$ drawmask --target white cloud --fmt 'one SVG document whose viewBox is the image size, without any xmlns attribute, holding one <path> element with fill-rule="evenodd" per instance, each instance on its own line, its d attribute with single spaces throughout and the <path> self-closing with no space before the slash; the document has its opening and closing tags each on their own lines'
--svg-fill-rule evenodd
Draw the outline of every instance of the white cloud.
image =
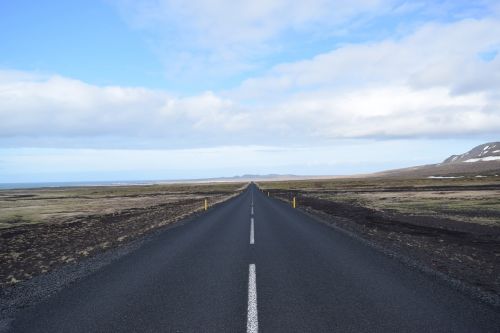
<svg viewBox="0 0 500 333">
<path fill-rule="evenodd" d="M 247 80 L 236 89 L 222 93 L 211 92 L 185 97 L 174 96 L 165 91 L 125 87 L 100 87 L 65 77 L 40 75 L 32 73 L 7 71 L 0 72 L 0 136 L 14 147 L 16 137 L 32 138 L 30 145 L 35 145 L 44 138 L 123 138 L 123 147 L 138 141 L 160 141 L 171 147 L 181 146 L 186 147 L 233 144 L 268 144 L 322 142 L 337 138 L 352 138 L 445 137 L 497 133 L 500 129 L 500 58 L 497 54 L 491 59 L 480 58 L 482 53 L 498 50 L 500 46 L 500 22 L 492 19 L 468 20 L 446 24 L 428 24 L 401 39 L 346 46 L 307 60 L 279 65 L 264 75 Z"/>
<path fill-rule="evenodd" d="M 349 45 L 311 59 L 277 66 L 263 76 L 249 79 L 236 89 L 226 92 L 228 96 L 258 104 L 262 108 L 272 110 L 267 117 L 269 123 L 281 124 L 281 131 L 292 133 L 306 133 L 313 136 L 335 138 L 371 137 L 456 136 L 484 133 L 497 133 L 500 129 L 500 97 L 497 92 L 500 88 L 500 56 L 487 60 L 481 58 L 481 52 L 500 49 L 500 22 L 492 19 L 466 20 L 449 24 L 428 24 L 402 39 L 363 44 Z"/>
<path fill-rule="evenodd" d="M 207 92 L 197 96 L 182 98 L 172 96 L 165 92 L 138 88 L 130 88 L 114 86 L 102 87 L 87 84 L 81 81 L 58 76 L 47 76 L 0 70 L 0 137 L 26 136 L 31 137 L 93 137 L 106 136 L 175 138 L 181 134 L 186 136 L 188 141 L 190 136 L 204 135 L 215 132 L 219 133 L 232 132 L 243 128 L 246 115 L 242 112 L 237 112 L 230 102 Z"/>
<path fill-rule="evenodd" d="M 163 33 L 168 33 L 174 28 L 181 33 L 195 38 L 194 43 L 210 48 L 268 41 L 286 30 L 303 30 L 320 29 L 320 26 L 337 26 L 360 14 L 388 7 L 394 1 L 382 0 L 339 0 L 335 1 L 323 0 L 311 0 L 306 2 L 297 0 L 265 0 L 245 1 L 223 0 L 196 0 L 188 1 L 166 0 L 149 0 L 140 2 L 130 1 L 114 1 L 129 23 L 137 28 L 158 30 L 164 29 Z"/>
<path fill-rule="evenodd" d="M 482 52 L 500 49 L 500 21 L 491 19 L 466 20 L 450 24 L 428 24 L 421 27 L 413 33 L 399 40 L 389 39 L 378 42 L 347 45 L 327 53 L 318 55 L 311 59 L 277 65 L 266 76 L 247 79 L 235 93 L 242 98 L 261 98 L 266 95 L 304 89 L 313 89 L 319 87 L 327 87 L 337 90 L 347 90 L 367 86 L 390 84 L 408 85 L 416 89 L 424 89 L 439 86 L 445 86 L 456 92 L 464 92 L 487 88 L 493 90 L 500 84 L 500 57 L 495 57 L 492 61 L 486 62 L 479 57 Z"/>
<path fill-rule="evenodd" d="M 189 79 L 206 80 L 210 78 L 229 77 L 261 68 L 271 54 L 279 54 L 286 50 L 291 40 L 300 47 L 312 40 L 346 32 L 356 19 L 364 15 L 371 16 L 390 9 L 396 0 L 313 0 L 307 1 L 291 0 L 262 0 L 246 1 L 224 0 L 193 0 L 189 1 L 167 0 L 150 0 L 142 1 L 117 0 L 112 1 L 130 26 L 145 33 L 150 45 L 164 65 L 166 76 L 171 79 L 182 80 Z"/>
<path fill-rule="evenodd" d="M 179 81 L 195 79 L 209 83 L 211 78 L 223 78 L 262 69 L 285 59 L 290 55 L 317 44 L 340 45 L 345 39 L 338 37 L 368 41 L 377 41 L 389 34 L 393 36 L 419 25 L 426 21 L 448 22 L 465 18 L 482 18 L 498 14 L 498 4 L 493 0 L 471 1 L 446 0 L 437 2 L 428 0 L 415 2 L 400 0 L 259 0 L 249 1 L 227 0 L 147 0 L 143 1 L 121 0 L 110 0 L 130 26 L 144 33 L 149 44 L 165 66 L 167 78 Z M 351 49 L 343 48 L 346 58 Z M 459 39 L 463 36 L 456 32 L 455 37 Z M 386 50 L 390 52 L 390 43 Z M 427 33 L 433 33 L 431 28 Z"/>
<path fill-rule="evenodd" d="M 490 101 L 485 94 L 470 94 L 463 96 L 452 96 L 446 89 L 438 88 L 423 90 L 412 90 L 408 88 L 396 86 L 385 86 L 380 88 L 370 88 L 339 94 L 334 94 L 326 92 L 303 95 L 295 98 L 281 105 L 279 110 L 268 116 L 268 122 L 287 124 L 289 133 L 307 133 L 318 138 L 357 138 L 364 137 L 385 138 L 426 136 L 431 137 L 444 137 L 497 132 L 500 127 L 499 101 Z M 497 112 L 489 112 L 486 107 L 496 107 Z"/>
</svg>

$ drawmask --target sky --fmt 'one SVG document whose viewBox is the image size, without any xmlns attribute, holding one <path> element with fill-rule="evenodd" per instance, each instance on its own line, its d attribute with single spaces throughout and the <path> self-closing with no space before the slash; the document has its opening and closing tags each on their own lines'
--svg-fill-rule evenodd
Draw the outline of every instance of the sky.
<svg viewBox="0 0 500 333">
<path fill-rule="evenodd" d="M 112 0 L 38 1 L 0 1 L 0 183 L 21 182 L 187 179 L 253 174 L 344 175 L 439 162 L 452 154 L 462 153 L 479 144 L 500 139 L 500 4 L 496 1 L 311 0 L 307 1 L 263 0 L 246 1 L 230 0 Z"/>
</svg>

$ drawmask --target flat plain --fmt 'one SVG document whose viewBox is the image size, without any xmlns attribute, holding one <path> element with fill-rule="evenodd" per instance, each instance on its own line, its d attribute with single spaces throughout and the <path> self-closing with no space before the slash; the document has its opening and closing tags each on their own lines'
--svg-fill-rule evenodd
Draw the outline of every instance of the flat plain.
<svg viewBox="0 0 500 333">
<path fill-rule="evenodd" d="M 209 207 L 237 194 L 244 188 L 245 184 L 239 183 L 207 183 L 205 184 L 180 184 L 133 186 L 101 186 L 4 190 L 0 191 L 0 286 L 17 283 L 47 272 L 63 265 L 69 264 L 137 238 L 151 231 L 181 219 L 203 209 L 206 200 Z"/>
</svg>

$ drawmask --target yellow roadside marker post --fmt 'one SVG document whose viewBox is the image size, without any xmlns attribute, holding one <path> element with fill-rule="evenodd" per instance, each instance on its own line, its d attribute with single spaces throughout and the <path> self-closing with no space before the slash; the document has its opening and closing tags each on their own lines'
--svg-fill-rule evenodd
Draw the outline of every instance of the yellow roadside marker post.
<svg viewBox="0 0 500 333">
<path fill-rule="evenodd" d="M 205 212 L 208 208 L 208 203 L 206 198 L 204 201 L 204 206 Z"/>
<path fill-rule="evenodd" d="M 296 208 L 296 199 L 297 198 L 293 197 L 293 208 Z"/>
</svg>

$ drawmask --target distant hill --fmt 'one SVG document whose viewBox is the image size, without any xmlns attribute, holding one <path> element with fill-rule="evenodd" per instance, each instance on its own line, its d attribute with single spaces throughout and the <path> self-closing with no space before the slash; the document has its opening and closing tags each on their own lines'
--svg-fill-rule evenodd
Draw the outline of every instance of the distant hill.
<svg viewBox="0 0 500 333">
<path fill-rule="evenodd" d="M 452 155 L 439 164 L 433 164 L 385 171 L 372 174 L 365 176 L 388 177 L 449 177 L 469 175 L 500 175 L 500 142 L 490 142 L 475 147 L 469 151 L 459 155 Z"/>
<path fill-rule="evenodd" d="M 418 166 L 384 171 L 370 174 L 345 176 L 306 176 L 286 174 L 271 174 L 263 175 L 247 174 L 239 176 L 215 178 L 207 179 L 207 181 L 243 181 L 247 182 L 252 181 L 276 181 L 295 180 L 326 179 L 360 177 L 386 177 L 421 178 L 428 177 L 432 178 L 449 177 L 472 176 L 500 175 L 500 142 L 490 142 L 475 147 L 469 151 L 459 155 L 452 155 L 446 159 L 441 163 Z"/>
<path fill-rule="evenodd" d="M 211 178 L 207 180 L 214 181 L 267 181 L 290 180 L 297 180 L 318 179 L 326 179 L 335 178 L 339 176 L 306 176 L 287 174 L 271 174 L 263 175 L 245 174 L 245 175 L 229 177 Z"/>
<path fill-rule="evenodd" d="M 450 163 L 460 163 L 462 162 L 471 163 L 500 160 L 500 142 L 492 142 L 490 143 L 482 144 L 461 155 L 453 155 L 444 160 L 443 164 Z"/>
</svg>

